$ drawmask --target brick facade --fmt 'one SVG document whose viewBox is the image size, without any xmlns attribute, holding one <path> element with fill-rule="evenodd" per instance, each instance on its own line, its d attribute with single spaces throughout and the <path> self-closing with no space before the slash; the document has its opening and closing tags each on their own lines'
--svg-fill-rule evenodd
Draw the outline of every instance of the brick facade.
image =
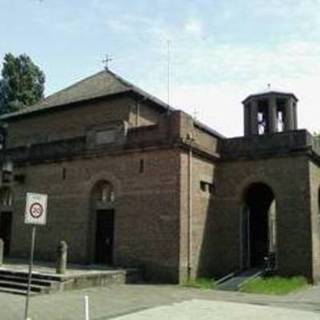
<svg viewBox="0 0 320 320">
<path fill-rule="evenodd" d="M 54 261 L 58 242 L 65 239 L 69 246 L 69 261 L 77 263 L 94 263 L 97 209 L 92 204 L 92 192 L 97 183 L 104 181 L 110 183 L 114 189 L 114 199 L 107 207 L 114 210 L 114 227 L 113 260 L 114 265 L 138 267 L 144 269 L 146 280 L 166 282 L 183 282 L 189 277 L 211 276 L 218 277 L 243 268 L 243 237 L 241 228 L 245 190 L 254 183 L 265 183 L 275 195 L 277 227 L 277 272 L 282 275 L 303 275 L 314 281 L 319 280 L 320 270 L 319 192 L 320 183 L 319 147 L 307 131 L 299 130 L 267 135 L 227 139 L 199 123 L 183 112 L 165 108 L 138 95 L 124 93 L 76 103 L 4 119 L 8 123 L 7 148 L 3 154 L 6 162 L 9 158 L 14 164 L 13 179 L 2 184 L 11 189 L 14 197 L 12 206 L 2 206 L 2 212 L 11 211 L 13 216 L 11 231 L 10 257 L 25 258 L 28 253 L 30 228 L 24 225 L 25 192 L 48 193 L 48 221 L 46 226 L 38 228 L 36 259 Z M 111 143 L 98 143 L 97 136 L 101 131 L 100 139 L 110 139 Z"/>
</svg>

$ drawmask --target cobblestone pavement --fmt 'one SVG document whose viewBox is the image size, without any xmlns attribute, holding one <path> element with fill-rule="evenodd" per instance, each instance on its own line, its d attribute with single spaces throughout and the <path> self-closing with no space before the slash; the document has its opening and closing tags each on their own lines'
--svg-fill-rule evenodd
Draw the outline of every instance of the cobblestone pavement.
<svg viewBox="0 0 320 320">
<path fill-rule="evenodd" d="M 188 309 L 188 302 L 191 309 L 195 301 L 203 300 L 208 306 L 200 305 L 213 316 L 215 310 L 219 311 L 220 307 L 231 314 L 225 314 L 222 319 L 249 319 L 250 313 L 259 311 L 263 314 L 270 313 L 272 309 L 277 319 L 287 319 L 294 320 L 303 315 L 305 319 L 320 319 L 320 286 L 294 294 L 283 297 L 244 294 L 242 293 L 192 289 L 175 286 L 149 285 L 119 285 L 102 288 L 94 288 L 32 297 L 30 303 L 32 320 L 75 320 L 84 319 L 84 295 L 89 296 L 91 320 L 104 320 L 124 316 L 147 309 L 175 305 L 183 302 L 179 308 L 180 312 L 184 308 Z M 23 319 L 25 299 L 26 297 L 0 293 L 0 320 L 10 320 Z M 185 319 L 202 319 L 186 311 L 185 315 L 193 316 Z M 278 314 L 283 308 L 288 309 L 286 313 Z M 239 314 L 240 318 L 231 318 L 234 314 Z M 236 304 L 226 304 L 221 302 L 236 302 Z M 168 315 L 167 319 L 179 319 L 179 317 L 172 318 Z M 136 318 L 127 318 L 131 320 Z"/>
</svg>

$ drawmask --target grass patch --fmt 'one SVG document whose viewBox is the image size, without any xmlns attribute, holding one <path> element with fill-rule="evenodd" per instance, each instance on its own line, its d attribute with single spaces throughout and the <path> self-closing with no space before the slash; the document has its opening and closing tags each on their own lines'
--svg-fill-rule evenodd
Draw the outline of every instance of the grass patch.
<svg viewBox="0 0 320 320">
<path fill-rule="evenodd" d="M 198 279 L 189 280 L 182 284 L 182 286 L 191 288 L 206 289 L 214 289 L 217 287 L 216 283 L 213 279 L 205 278 L 196 278 Z"/>
<path fill-rule="evenodd" d="M 277 295 L 284 295 L 298 290 L 308 286 L 307 280 L 303 277 L 296 277 L 286 278 L 275 276 L 271 276 L 273 277 L 258 278 L 248 282 L 242 286 L 240 290 L 241 292 L 252 293 L 264 294 Z"/>
</svg>

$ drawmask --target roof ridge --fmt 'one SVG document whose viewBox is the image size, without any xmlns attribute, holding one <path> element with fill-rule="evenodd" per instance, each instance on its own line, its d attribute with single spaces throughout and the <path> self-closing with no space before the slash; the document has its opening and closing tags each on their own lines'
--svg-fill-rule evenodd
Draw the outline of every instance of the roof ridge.
<svg viewBox="0 0 320 320">
<path fill-rule="evenodd" d="M 123 78 L 119 75 L 110 70 L 107 70 L 108 72 L 124 85 L 128 87 L 133 91 L 141 95 L 143 95 L 152 100 L 156 103 L 161 105 L 162 107 L 166 108 L 170 111 L 174 110 L 174 108 L 172 107 L 167 103 L 163 101 L 159 98 L 149 93 L 143 89 L 139 87 L 134 84 Z"/>
<path fill-rule="evenodd" d="M 109 69 L 106 69 L 105 72 L 109 73 L 111 75 L 116 79 L 122 83 L 124 85 L 131 88 L 137 88 L 134 84 L 126 80 L 122 77 Z M 104 72 L 103 70 L 102 72 Z"/>
<path fill-rule="evenodd" d="M 60 94 L 69 90 L 75 87 L 84 82 L 96 77 L 97 76 L 106 72 L 106 70 L 102 70 L 98 72 L 97 72 L 92 75 L 85 78 L 81 79 L 70 85 L 65 88 L 62 89 L 49 95 L 42 100 L 37 103 L 36 105 L 40 104 L 41 103 L 45 103 L 45 100 L 48 99 L 53 96 L 56 95 Z"/>
<path fill-rule="evenodd" d="M 102 97 L 112 94 L 117 94 L 126 92 L 130 92 L 134 93 L 145 100 L 148 100 L 162 108 L 163 111 L 171 112 L 175 110 L 175 109 L 165 102 L 123 78 L 114 72 L 108 69 L 104 69 L 92 75 L 80 80 L 73 84 L 63 89 L 48 96 L 43 100 L 39 101 L 37 104 L 30 106 L 18 111 L 6 114 L 0 116 L 0 120 L 5 120 L 17 116 L 39 111 L 43 111 L 60 106 L 66 105 L 72 103 L 79 102 Z M 80 96 L 80 98 L 68 97 L 68 91 L 71 91 L 78 86 L 87 81 L 89 81 L 94 78 L 99 78 L 97 83 L 96 82 L 92 88 L 94 92 L 97 88 L 102 91 L 95 92 L 96 95 L 92 96 Z M 100 86 L 99 82 L 111 81 L 110 80 L 116 83 L 118 88 L 113 88 L 108 92 L 104 92 L 105 88 Z M 207 126 L 201 122 L 196 121 L 197 125 L 201 126 L 205 130 L 216 136 L 223 137 L 222 135 Z M 109 77 L 104 78 L 103 75 L 108 75 Z M 62 98 L 62 102 L 58 100 Z M 102 77 L 98 77 L 102 74 Z"/>
</svg>

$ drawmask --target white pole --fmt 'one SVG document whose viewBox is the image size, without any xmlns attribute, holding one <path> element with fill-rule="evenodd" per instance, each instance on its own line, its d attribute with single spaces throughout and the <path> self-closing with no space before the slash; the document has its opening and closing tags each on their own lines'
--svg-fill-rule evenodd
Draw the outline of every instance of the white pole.
<svg viewBox="0 0 320 320">
<path fill-rule="evenodd" d="M 90 320 L 89 317 L 89 298 L 87 295 L 84 297 L 85 301 L 85 320 Z"/>
<path fill-rule="evenodd" d="M 25 320 L 30 320 L 29 315 L 29 303 L 31 287 L 32 277 L 33 260 L 34 256 L 35 239 L 36 233 L 36 226 L 32 226 L 32 236 L 31 243 L 30 258 L 29 265 L 28 282 L 26 299 L 25 310 L 25 317 L 24 315 Z"/>
</svg>

